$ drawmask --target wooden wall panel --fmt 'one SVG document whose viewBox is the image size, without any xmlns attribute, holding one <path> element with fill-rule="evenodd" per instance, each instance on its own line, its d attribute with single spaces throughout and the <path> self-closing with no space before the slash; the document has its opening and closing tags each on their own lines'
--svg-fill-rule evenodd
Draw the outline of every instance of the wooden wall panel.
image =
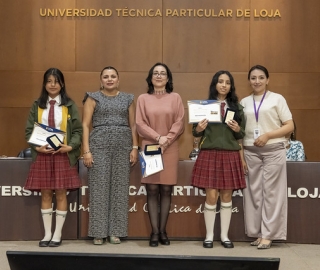
<svg viewBox="0 0 320 270">
<path fill-rule="evenodd" d="M 222 69 L 226 69 L 232 71 L 242 71 L 248 69 L 249 61 L 248 55 L 249 51 L 249 19 L 237 19 L 234 14 L 236 8 L 249 8 L 249 0 L 239 0 L 236 5 L 233 0 L 219 1 L 206 0 L 198 1 L 192 1 L 178 0 L 174 1 L 168 0 L 164 0 L 164 8 L 169 9 L 213 9 L 217 15 L 220 10 L 233 9 L 233 17 L 218 18 L 194 17 L 181 17 L 173 16 L 164 17 L 163 24 L 163 49 L 164 61 L 171 67 L 173 72 L 188 72 L 192 73 L 205 72 L 213 72 Z"/>
<path fill-rule="evenodd" d="M 27 118 L 29 112 L 29 108 L 0 108 L 0 121 L 1 125 L 0 140 L 0 155 L 12 156 L 15 157 L 22 150 L 28 147 L 28 146 L 25 140 L 25 126 Z"/>
<path fill-rule="evenodd" d="M 33 101 L 39 97 L 42 88 L 43 72 L 35 72 L 23 71 L 19 72 L 18 79 L 16 71 L 0 71 L 0 80 L 2 83 L 2 89 L 9 89 L 11 90 L 1 91 L 0 108 L 3 107 L 30 107 Z M 86 91 L 93 92 L 99 90 L 100 84 L 100 72 L 66 72 L 62 70 L 65 77 L 65 80 L 67 92 L 80 108 L 82 105 L 82 101 Z M 121 91 L 135 94 L 136 99 L 139 95 L 147 92 L 147 84 L 145 80 L 147 76 L 148 72 L 120 72 L 120 83 L 119 90 Z"/>
<path fill-rule="evenodd" d="M 75 70 L 75 54 L 74 50 L 75 44 L 74 32 L 75 25 L 75 21 L 65 18 L 49 18 L 40 16 L 40 8 L 74 8 L 74 4 L 75 0 L 71 1 L 58 0 L 52 1 L 33 0 L 24 2 L 18 1 L 6 1 L 2 0 L 0 4 L 0 31 L 1 35 L 0 64 L 0 70 L 33 70 L 45 70 L 53 66 L 57 66 L 64 70 Z"/>
<path fill-rule="evenodd" d="M 99 71 L 105 66 L 110 65 L 114 66 L 120 71 L 128 71 L 132 72 L 141 71 L 148 71 L 154 62 L 162 61 L 162 17 L 118 17 L 114 11 L 112 17 L 104 17 L 89 19 L 83 19 L 77 20 L 76 27 L 76 69 L 82 71 Z M 114 1 L 110 0 L 104 1 L 100 0 L 90 1 L 79 0 L 76 5 L 80 8 L 108 8 L 114 10 L 118 8 L 139 9 L 155 9 L 162 8 L 161 1 L 150 1 L 138 0 L 134 1 L 128 0 L 122 0 Z"/>
<path fill-rule="evenodd" d="M 320 78 L 319 73 L 274 73 L 270 73 L 270 84 L 269 86 L 270 90 L 281 94 L 285 97 L 289 106 L 291 110 L 295 109 L 310 110 L 320 110 L 320 92 L 317 86 L 320 85 Z"/>
<path fill-rule="evenodd" d="M 304 143 L 309 161 L 320 160 L 320 154 L 317 145 L 314 123 L 320 118 L 320 95 L 317 87 L 320 82 L 320 37 L 318 33 L 320 1 L 316 0 L 295 1 L 287 0 L 278 1 L 272 0 L 201 0 L 197 1 L 189 0 L 129 1 L 95 0 L 91 1 L 77 0 L 48 2 L 40 0 L 34 0 L 22 2 L 0 0 L 0 79 L 1 83 L 0 116 L 0 149 L 3 154 L 14 156 L 25 146 L 24 135 L 25 120 L 33 100 L 39 96 L 43 73 L 48 68 L 54 66 L 60 68 L 65 74 L 67 90 L 78 106 L 81 115 L 83 95 L 87 91 L 96 91 L 99 87 L 99 75 L 102 68 L 107 65 L 114 65 L 120 71 L 120 91 L 134 93 L 136 98 L 141 94 L 146 92 L 146 82 L 147 72 L 156 61 L 166 62 L 173 72 L 174 82 L 174 91 L 181 95 L 185 107 L 186 117 L 185 131 L 180 140 L 180 159 L 187 159 L 192 147 L 191 125 L 187 122 L 187 100 L 206 98 L 213 74 L 220 69 L 230 70 L 235 78 L 237 93 L 240 99 L 250 94 L 251 89 L 247 80 L 247 72 L 251 65 L 259 63 L 264 65 L 270 70 L 270 90 L 281 94 L 286 98 L 298 127 L 298 139 Z M 114 13 L 112 17 L 41 17 L 39 13 L 40 8 L 75 8 L 112 9 Z M 166 16 L 165 9 L 184 9 L 214 9 L 216 15 L 220 9 L 233 9 L 233 18 L 210 18 Z M 115 8 L 154 9 L 162 9 L 162 17 L 129 17 L 117 16 Z M 254 18 L 254 9 L 280 10 L 282 18 Z M 251 9 L 251 18 L 235 17 L 236 9 Z"/>
<path fill-rule="evenodd" d="M 82 108 L 82 102 L 86 91 L 87 92 L 94 92 L 99 90 L 100 84 L 100 72 L 78 72 L 74 73 L 66 73 L 65 77 L 68 88 L 68 92 L 72 98 L 76 103 L 81 110 Z M 135 94 L 135 100 L 141 94 L 147 92 L 147 84 L 145 80 L 147 76 L 147 72 L 119 72 L 120 80 L 119 90 L 124 92 L 131 93 Z"/>
<path fill-rule="evenodd" d="M 258 63 L 266 65 L 271 71 L 284 73 L 291 72 L 320 72 L 320 51 L 319 49 L 320 37 L 318 29 L 320 22 L 319 12 L 320 8 L 320 2 L 316 0 L 299 1 L 285 0 L 281 1 L 259 0 L 251 0 L 251 10 L 258 9 L 256 10 L 267 9 L 270 13 L 271 9 L 281 9 L 281 19 L 267 19 L 251 18 L 250 27 L 250 61 L 251 65 Z"/>
<path fill-rule="evenodd" d="M 300 110 L 292 109 L 293 118 L 296 124 L 297 130 L 297 140 L 301 141 L 304 145 L 305 153 L 307 157 L 307 161 L 316 161 L 320 159 L 319 136 L 319 129 L 317 125 L 320 116 L 319 109 L 311 110 L 313 109 L 307 110 Z"/>
<path fill-rule="evenodd" d="M 30 107 L 32 102 L 39 97 L 41 89 L 43 77 L 44 72 L 16 71 L 0 71 L 1 90 L 0 108 L 6 108 L 10 107 L 13 108 Z"/>
</svg>

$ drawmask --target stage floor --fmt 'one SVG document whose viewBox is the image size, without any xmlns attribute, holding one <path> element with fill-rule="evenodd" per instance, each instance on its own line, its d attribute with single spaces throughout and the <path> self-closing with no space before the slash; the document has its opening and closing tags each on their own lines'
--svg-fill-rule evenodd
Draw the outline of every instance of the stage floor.
<svg viewBox="0 0 320 270">
<path fill-rule="evenodd" d="M 87 253 L 106 253 L 129 254 L 168 255 L 184 255 L 207 256 L 220 256 L 243 257 L 273 257 L 280 258 L 280 270 L 316 270 L 320 269 L 320 245 L 280 243 L 274 243 L 270 250 L 258 250 L 254 247 L 251 247 L 248 242 L 235 242 L 235 249 L 226 249 L 221 246 L 219 241 L 214 242 L 214 249 L 203 249 L 201 241 L 172 241 L 170 246 L 159 246 L 155 248 L 148 247 L 148 241 L 142 240 L 132 240 L 124 241 L 119 245 L 113 245 L 107 242 L 101 246 L 94 246 L 90 240 L 65 240 L 59 248 L 39 248 L 37 241 L 0 241 L 0 270 L 10 270 L 6 255 L 6 251 L 58 252 Z"/>
</svg>

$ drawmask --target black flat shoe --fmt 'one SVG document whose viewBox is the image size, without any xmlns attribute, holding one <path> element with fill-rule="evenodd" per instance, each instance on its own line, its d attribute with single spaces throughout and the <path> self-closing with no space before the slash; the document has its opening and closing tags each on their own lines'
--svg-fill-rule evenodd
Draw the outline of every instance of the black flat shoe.
<svg viewBox="0 0 320 270">
<path fill-rule="evenodd" d="M 159 234 L 157 233 L 151 233 L 150 237 L 149 246 L 152 247 L 156 247 L 158 246 L 159 238 Z"/>
<path fill-rule="evenodd" d="M 51 241 L 40 241 L 39 243 L 39 247 L 48 247 L 50 242 Z"/>
<path fill-rule="evenodd" d="M 47 246 L 52 247 L 59 247 L 61 245 L 62 241 L 61 239 L 59 242 L 54 241 L 50 241 L 49 245 Z"/>
<path fill-rule="evenodd" d="M 170 241 L 167 236 L 167 233 L 165 232 L 160 232 L 160 236 L 159 241 L 162 245 L 170 245 Z"/>
<path fill-rule="evenodd" d="M 234 248 L 234 246 L 232 242 L 230 241 L 223 241 L 225 242 L 221 241 L 221 245 L 223 245 L 225 249 L 226 248 Z"/>
<path fill-rule="evenodd" d="M 213 241 L 208 240 L 204 240 L 206 241 L 203 241 L 203 247 L 206 248 L 213 248 Z"/>
</svg>

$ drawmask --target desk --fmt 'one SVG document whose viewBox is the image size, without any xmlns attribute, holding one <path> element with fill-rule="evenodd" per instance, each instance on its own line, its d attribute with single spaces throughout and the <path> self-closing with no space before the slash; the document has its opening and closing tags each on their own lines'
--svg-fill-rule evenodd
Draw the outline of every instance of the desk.
<svg viewBox="0 0 320 270">
<path fill-rule="evenodd" d="M 32 160 L 24 159 L 0 159 L 0 168 L 1 172 L 0 183 L 0 240 L 40 240 L 43 236 L 43 228 L 40 210 L 40 197 L 38 193 L 22 190 Z M 319 200 L 320 196 L 319 191 L 320 162 L 287 162 L 288 172 L 288 242 L 295 243 L 313 243 L 320 244 L 320 234 L 319 230 L 320 218 L 318 214 Z M 178 184 L 174 187 L 172 201 L 172 205 L 167 228 L 168 235 L 173 239 L 202 239 L 205 235 L 205 226 L 202 212 L 205 199 L 205 195 L 202 190 L 190 186 L 191 174 L 194 163 L 193 161 L 179 161 L 179 175 Z M 79 172 L 83 187 L 77 192 L 72 192 L 68 195 L 69 211 L 63 231 L 63 239 L 87 238 L 88 218 L 88 201 L 87 172 L 81 161 L 79 162 Z M 144 185 L 140 184 L 141 173 L 138 165 L 132 168 L 130 180 L 129 219 L 129 239 L 148 239 L 150 232 L 149 220 L 146 210 L 146 191 Z M 230 227 L 229 236 L 234 241 L 249 241 L 244 232 L 243 210 L 242 203 L 242 193 L 241 191 L 233 193 L 233 214 Z M 215 239 L 219 239 L 220 223 L 219 214 L 217 214 L 215 230 Z"/>
<path fill-rule="evenodd" d="M 287 241 L 294 243 L 315 243 L 320 244 L 320 231 L 319 233 L 320 218 L 317 214 L 317 210 L 319 206 L 319 190 L 320 162 L 287 162 L 288 178 L 288 230 Z M 190 186 L 192 169 L 195 161 L 179 161 L 179 169 L 178 184 L 174 187 L 173 192 L 171 211 L 168 222 L 167 231 L 169 236 L 173 239 L 203 239 L 205 236 L 205 227 L 203 215 L 203 208 L 205 199 L 205 195 L 203 191 Z M 130 179 L 129 202 L 129 238 L 148 238 L 151 230 L 145 204 L 146 204 L 146 193 L 145 186 L 140 183 L 141 175 L 140 168 L 137 164 L 132 170 Z M 244 232 L 243 206 L 241 190 L 233 193 L 233 213 L 229 233 L 229 237 L 234 241 L 249 241 Z M 88 218 L 88 211 L 81 211 L 79 214 L 80 238 L 86 238 L 87 234 Z M 87 188 L 84 193 L 80 194 L 79 199 L 82 208 L 87 209 L 88 205 Z M 87 187 L 87 181 L 86 168 L 80 163 L 80 175 L 84 188 Z M 215 232 L 215 239 L 219 240 L 220 232 L 220 217 L 217 213 Z"/>
</svg>

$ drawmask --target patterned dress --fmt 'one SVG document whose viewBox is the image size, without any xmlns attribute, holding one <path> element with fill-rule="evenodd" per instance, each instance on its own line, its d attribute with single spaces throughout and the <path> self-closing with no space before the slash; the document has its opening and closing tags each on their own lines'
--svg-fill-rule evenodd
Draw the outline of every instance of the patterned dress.
<svg viewBox="0 0 320 270">
<path fill-rule="evenodd" d="M 89 216 L 89 227 L 88 236 L 100 238 L 105 238 L 112 235 L 119 237 L 123 237 L 127 236 L 128 226 L 128 212 L 130 165 L 130 153 L 132 149 L 132 135 L 128 120 L 129 114 L 129 107 L 134 99 L 134 95 L 121 92 L 116 97 L 109 97 L 100 92 L 86 93 L 85 100 L 88 96 L 95 100 L 96 104 L 92 119 L 92 123 L 93 129 L 90 135 L 89 143 L 94 162 L 93 167 L 88 169 L 89 199 L 89 205 L 90 209 Z"/>
</svg>

